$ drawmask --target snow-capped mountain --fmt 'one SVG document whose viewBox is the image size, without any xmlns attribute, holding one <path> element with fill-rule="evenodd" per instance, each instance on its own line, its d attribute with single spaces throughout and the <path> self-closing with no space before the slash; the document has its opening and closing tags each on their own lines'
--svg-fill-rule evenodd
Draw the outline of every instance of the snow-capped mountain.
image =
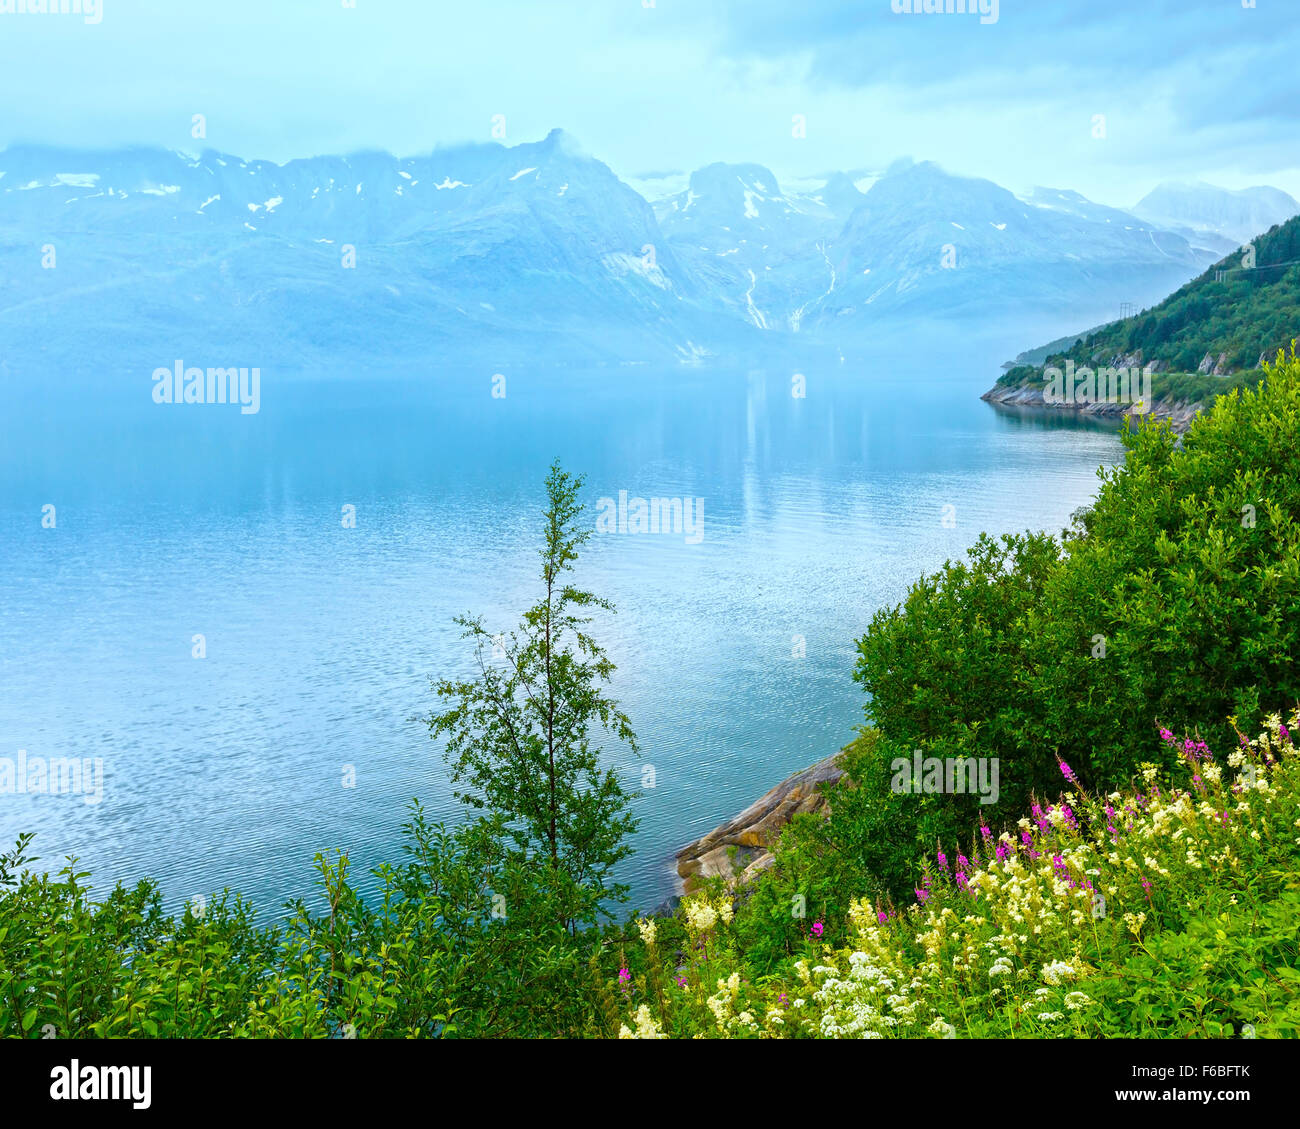
<svg viewBox="0 0 1300 1129">
<path fill-rule="evenodd" d="M 1144 303 L 1163 297 L 1213 260 L 1179 237 L 1117 210 L 1097 205 L 1074 192 L 1040 189 L 1024 200 L 990 181 L 950 175 L 931 162 L 898 165 L 876 182 L 825 253 L 833 274 L 826 292 L 804 315 L 809 331 L 826 334 L 835 325 L 859 325 L 883 313 L 998 318 L 1011 314 L 1069 312 L 1075 320 L 1113 316 L 1120 301 Z"/>
<path fill-rule="evenodd" d="M 647 202 L 558 130 L 539 143 L 458 147 L 404 160 L 379 152 L 293 161 L 282 166 L 207 152 L 196 158 L 150 149 L 97 153 L 24 147 L 0 153 L 0 345 L 11 358 L 33 351 L 64 363 L 95 360 L 105 339 L 134 356 L 169 352 L 184 342 L 213 353 L 236 342 L 249 354 L 319 366 L 359 352 L 381 366 L 385 357 L 455 352 L 509 359 L 550 351 L 573 360 L 691 358 L 744 330 L 720 323 L 711 291 L 676 260 Z M 56 269 L 42 269 L 43 246 L 53 248 Z"/>
<path fill-rule="evenodd" d="M 1191 241 L 1205 243 L 1221 254 L 1229 253 L 1272 227 L 1300 213 L 1300 204 L 1287 193 L 1275 188 L 1263 186 L 1232 191 L 1202 182 L 1178 183 L 1160 184 L 1133 207 L 1134 214 L 1151 222 L 1187 235 Z"/>
<path fill-rule="evenodd" d="M 712 165 L 693 174 L 689 190 L 656 202 L 656 214 L 677 258 L 714 285 L 730 307 L 759 328 L 786 330 L 838 342 L 878 330 L 881 317 L 900 315 L 994 320 L 1025 315 L 1113 318 L 1122 302 L 1148 303 L 1162 298 L 1216 258 L 1174 233 L 1068 190 L 1038 188 L 1023 200 L 990 181 L 950 175 L 934 164 L 900 161 L 881 176 L 856 180 L 848 173 L 832 174 L 821 187 L 802 193 L 783 192 L 771 171 L 756 165 Z"/>
<path fill-rule="evenodd" d="M 655 212 L 672 252 L 701 278 L 708 279 L 735 314 L 760 329 L 798 329 L 797 310 L 810 284 L 813 261 L 841 225 L 847 213 L 840 214 L 823 197 L 783 193 L 773 172 L 761 165 L 716 163 L 692 173 L 687 190 L 655 202 Z"/>
<path fill-rule="evenodd" d="M 457 146 L 406 159 L 375 151 L 270 164 L 209 151 L 195 157 L 152 148 L 94 152 L 23 146 L 0 152 L 0 368 L 154 368 L 177 357 L 213 358 L 202 363 L 352 369 L 406 360 L 473 364 L 691 361 L 750 350 L 848 348 L 879 333 L 883 324 L 914 316 L 1008 323 L 1027 316 L 1059 318 L 1065 327 L 1113 318 L 1122 300 L 1149 305 L 1197 274 L 1215 255 L 1160 226 L 1061 189 L 1038 189 L 1022 200 L 990 181 L 953 176 L 932 164 L 898 163 L 880 177 L 841 172 L 785 190 L 763 165 L 713 164 L 691 174 L 685 188 L 650 203 L 558 129 L 538 143 Z"/>
</svg>

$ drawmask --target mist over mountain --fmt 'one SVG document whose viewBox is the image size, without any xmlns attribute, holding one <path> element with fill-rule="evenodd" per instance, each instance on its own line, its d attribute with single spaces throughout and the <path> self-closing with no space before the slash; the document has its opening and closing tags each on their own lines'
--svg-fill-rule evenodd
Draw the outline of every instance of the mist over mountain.
<svg viewBox="0 0 1300 1129">
<path fill-rule="evenodd" d="M 784 191 L 771 170 L 756 164 L 713 164 L 691 173 L 687 189 L 650 203 L 560 129 L 537 143 L 460 145 L 405 159 L 374 151 L 270 164 L 209 150 L 196 157 L 153 148 L 89 151 L 18 145 L 0 153 L 0 361 L 9 371 L 148 369 L 182 358 L 197 364 L 284 366 L 311 372 L 385 367 L 395 364 L 686 363 L 788 349 L 848 352 L 906 319 L 939 318 L 979 327 L 1031 317 L 1062 328 L 1114 317 L 1120 302 L 1151 304 L 1200 272 L 1215 256 L 1205 242 L 1063 189 L 1037 189 L 1023 200 L 990 181 L 951 175 L 931 162 L 898 161 L 875 180 L 831 172 L 819 188 Z M 1296 204 L 1274 189 L 1217 196 L 1152 194 L 1143 206 L 1169 210 L 1174 221 L 1239 231 Z"/>
<path fill-rule="evenodd" d="M 149 149 L 96 153 L 23 147 L 0 154 L 0 252 L 4 265 L 0 294 L 0 340 L 10 358 L 100 364 L 105 345 L 132 358 L 182 349 L 291 364 L 306 368 L 454 355 L 505 361 L 548 351 L 572 360 L 688 356 L 711 326 L 707 294 L 673 258 L 648 203 L 558 130 L 541 142 L 516 146 L 480 145 L 436 150 L 428 156 L 400 160 L 384 152 L 313 158 L 279 166 L 209 151 L 196 158 Z M 57 267 L 42 270 L 42 246 L 54 247 Z"/>
<path fill-rule="evenodd" d="M 835 282 L 811 313 L 809 327 L 823 333 L 838 325 L 860 326 L 885 312 L 999 319 L 1012 307 L 1024 314 L 1070 309 L 1084 318 L 1112 309 L 1119 301 L 1141 301 L 1165 291 L 1202 267 L 1206 260 L 1180 238 L 1069 193 L 1040 192 L 1025 201 L 990 181 L 950 175 L 930 161 L 896 168 L 875 183 L 826 252 Z"/>
<path fill-rule="evenodd" d="M 1287 193 L 1273 187 L 1255 187 L 1232 191 L 1201 182 L 1189 183 L 1168 183 L 1160 184 L 1133 207 L 1133 214 L 1183 234 L 1193 243 L 1203 243 L 1222 254 L 1237 249 L 1246 242 L 1300 213 L 1300 204 Z"/>
</svg>

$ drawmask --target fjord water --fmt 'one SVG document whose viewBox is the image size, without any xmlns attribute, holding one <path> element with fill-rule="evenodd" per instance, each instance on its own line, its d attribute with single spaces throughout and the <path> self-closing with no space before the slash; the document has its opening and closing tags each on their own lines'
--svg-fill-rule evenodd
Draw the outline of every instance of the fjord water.
<svg viewBox="0 0 1300 1129">
<path fill-rule="evenodd" d="M 619 495 L 703 499 L 703 536 L 597 534 L 582 555 L 576 580 L 618 605 L 595 625 L 618 667 L 612 689 L 630 715 L 642 746 L 636 755 L 611 745 L 611 762 L 640 793 L 635 857 L 622 868 L 636 905 L 649 908 L 674 891 L 673 851 L 750 803 L 781 778 L 837 750 L 862 720 L 863 693 L 852 680 L 855 644 L 876 608 L 899 601 L 915 578 L 963 552 L 981 530 L 1059 529 L 1095 493 L 1097 468 L 1123 457 L 1115 430 L 1000 413 L 977 398 L 995 374 L 997 354 L 939 365 L 901 359 L 808 372 L 806 398 L 791 395 L 791 371 L 616 368 L 587 373 L 511 371 L 504 398 L 493 398 L 490 374 L 437 372 L 326 378 L 263 373 L 258 414 L 227 405 L 155 405 L 147 372 L 93 391 L 50 380 L 11 383 L 0 434 L 0 756 L 103 758 L 103 802 L 70 795 L 0 795 L 0 848 L 32 829 L 45 868 L 75 853 L 102 893 L 115 880 L 159 879 L 168 905 L 230 886 L 268 910 L 311 890 L 313 853 L 343 847 L 359 876 L 383 859 L 398 860 L 406 803 L 417 795 L 434 817 L 458 818 L 444 762 L 417 716 L 434 706 L 429 677 L 469 673 L 471 656 L 451 617 L 474 611 L 504 630 L 537 598 L 543 478 L 553 457 L 588 478 L 587 502 Z M 56 528 L 42 528 L 43 506 L 55 506 Z M 342 525 L 343 506 L 356 506 L 356 528 Z M 201 633 L 207 657 L 191 657 Z"/>
</svg>

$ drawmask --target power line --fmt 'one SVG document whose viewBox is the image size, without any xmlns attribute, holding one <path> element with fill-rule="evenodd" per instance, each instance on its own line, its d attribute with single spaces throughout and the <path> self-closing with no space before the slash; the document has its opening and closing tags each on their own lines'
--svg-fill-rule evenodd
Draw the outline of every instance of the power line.
<svg viewBox="0 0 1300 1129">
<path fill-rule="evenodd" d="M 1290 266 L 1300 263 L 1299 259 L 1270 264 L 1258 264 L 1253 267 L 1221 268 L 1215 270 L 1215 282 L 1225 281 L 1225 276 L 1230 273 L 1252 272 L 1267 269 Z"/>
</svg>

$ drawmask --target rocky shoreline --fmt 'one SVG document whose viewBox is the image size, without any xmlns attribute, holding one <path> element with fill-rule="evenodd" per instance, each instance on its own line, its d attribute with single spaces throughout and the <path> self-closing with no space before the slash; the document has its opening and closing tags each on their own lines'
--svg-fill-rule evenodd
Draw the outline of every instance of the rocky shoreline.
<svg viewBox="0 0 1300 1129">
<path fill-rule="evenodd" d="M 825 809 L 826 801 L 821 785 L 837 781 L 844 774 L 840 762 L 841 753 L 837 753 L 781 782 L 736 816 L 677 852 L 677 872 L 687 894 L 703 879 L 718 875 L 737 878 L 742 884 L 772 864 L 773 857 L 768 849 L 793 816 L 802 812 L 816 812 Z"/>
<path fill-rule="evenodd" d="M 1187 403 L 1156 399 L 1148 413 L 1134 413 L 1130 404 L 1102 402 L 1078 403 L 1045 403 L 1043 387 L 1031 385 L 1012 387 L 996 385 L 981 396 L 982 400 L 999 405 L 1045 411 L 1064 411 L 1118 422 L 1129 416 L 1169 421 L 1176 432 L 1186 431 L 1191 422 L 1204 406 L 1198 402 Z"/>
</svg>

